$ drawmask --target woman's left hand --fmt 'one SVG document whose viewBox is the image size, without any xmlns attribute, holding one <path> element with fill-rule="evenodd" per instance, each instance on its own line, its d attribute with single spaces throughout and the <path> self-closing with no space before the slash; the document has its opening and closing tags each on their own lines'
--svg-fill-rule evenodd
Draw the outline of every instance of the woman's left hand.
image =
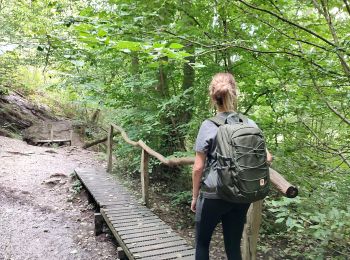
<svg viewBox="0 0 350 260">
<path fill-rule="evenodd" d="M 196 212 L 196 206 L 197 198 L 192 198 L 191 206 L 191 210 L 192 212 Z"/>
</svg>

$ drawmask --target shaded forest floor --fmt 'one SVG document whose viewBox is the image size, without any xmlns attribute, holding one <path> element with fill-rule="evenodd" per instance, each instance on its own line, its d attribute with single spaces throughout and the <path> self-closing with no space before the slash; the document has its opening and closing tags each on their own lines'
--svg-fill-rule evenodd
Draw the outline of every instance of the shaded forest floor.
<svg viewBox="0 0 350 260">
<path fill-rule="evenodd" d="M 1 236 L 0 243 L 0 260 L 48 259 L 53 260 L 58 259 L 62 260 L 79 259 L 116 259 L 117 254 L 112 239 L 106 234 L 95 237 L 93 233 L 93 211 L 88 203 L 84 192 L 79 195 L 79 186 L 75 186 L 74 180 L 71 178 L 71 174 L 76 167 L 93 167 L 97 168 L 104 166 L 97 159 L 96 153 L 80 149 L 76 147 L 54 148 L 30 146 L 21 141 L 0 136 L 0 232 Z"/>
</svg>

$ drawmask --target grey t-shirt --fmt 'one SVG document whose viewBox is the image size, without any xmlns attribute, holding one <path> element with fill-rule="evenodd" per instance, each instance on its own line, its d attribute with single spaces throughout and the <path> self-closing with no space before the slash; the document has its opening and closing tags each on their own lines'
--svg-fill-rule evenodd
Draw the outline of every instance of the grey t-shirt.
<svg viewBox="0 0 350 260">
<path fill-rule="evenodd" d="M 206 154 L 207 156 L 206 169 L 211 164 L 211 160 L 215 157 L 216 138 L 218 127 L 215 123 L 207 119 L 208 120 L 203 121 L 199 130 L 196 140 L 194 150 L 197 152 L 201 152 Z M 205 179 L 202 185 L 206 185 L 209 189 L 215 189 L 217 184 L 217 175 L 216 171 L 211 171 L 208 176 L 203 176 Z M 204 197 L 211 198 L 219 198 L 215 192 L 209 193 L 211 192 L 203 192 Z M 231 113 L 229 112 L 222 112 L 217 114 L 224 119 Z M 254 121 L 248 118 L 248 124 L 253 126 L 258 127 Z"/>
</svg>

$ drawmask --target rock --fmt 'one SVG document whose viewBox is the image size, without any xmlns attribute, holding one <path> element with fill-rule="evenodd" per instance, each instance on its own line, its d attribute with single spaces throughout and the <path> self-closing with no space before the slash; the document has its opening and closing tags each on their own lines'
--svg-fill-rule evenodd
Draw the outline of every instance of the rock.
<svg viewBox="0 0 350 260">
<path fill-rule="evenodd" d="M 58 153 L 56 151 L 52 150 L 47 150 L 44 152 L 49 153 Z"/>
<path fill-rule="evenodd" d="M 42 185 L 43 184 L 53 187 L 51 186 L 53 186 L 57 185 L 61 180 L 61 178 L 50 178 L 50 179 L 43 181 Z"/>
<path fill-rule="evenodd" d="M 65 174 L 63 173 L 55 173 L 51 175 L 50 174 L 50 178 L 58 177 L 67 178 L 69 177 Z"/>
</svg>

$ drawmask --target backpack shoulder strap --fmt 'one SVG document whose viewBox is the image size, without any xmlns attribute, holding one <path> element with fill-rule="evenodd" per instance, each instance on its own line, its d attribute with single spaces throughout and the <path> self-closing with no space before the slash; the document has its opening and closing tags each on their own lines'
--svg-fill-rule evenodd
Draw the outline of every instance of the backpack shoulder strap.
<svg viewBox="0 0 350 260">
<path fill-rule="evenodd" d="M 235 116 L 239 118 L 240 121 L 246 124 L 248 123 L 248 118 L 242 114 L 240 113 L 233 113 L 229 115 L 228 114 L 227 118 L 222 118 L 222 117 L 217 115 L 208 119 L 218 126 L 224 125 L 226 123 L 226 119 L 231 116 Z"/>
<path fill-rule="evenodd" d="M 215 116 L 208 119 L 208 120 L 212 122 L 218 126 L 224 125 L 225 123 L 225 119 L 222 119 L 224 118 L 218 116 L 218 115 Z"/>
</svg>

